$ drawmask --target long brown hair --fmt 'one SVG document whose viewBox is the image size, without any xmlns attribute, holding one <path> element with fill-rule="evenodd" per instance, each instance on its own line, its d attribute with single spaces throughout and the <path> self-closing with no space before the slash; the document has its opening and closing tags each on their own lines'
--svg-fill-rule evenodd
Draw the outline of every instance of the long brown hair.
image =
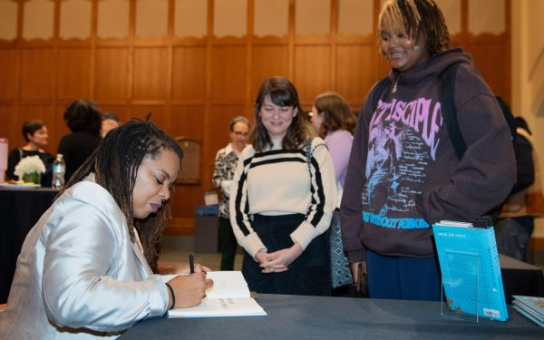
<svg viewBox="0 0 544 340">
<path fill-rule="evenodd" d="M 270 96 L 271 101 L 276 105 L 283 107 L 292 106 L 297 112 L 292 121 L 282 142 L 283 149 L 298 149 L 311 135 L 308 125 L 303 116 L 304 112 L 301 107 L 297 91 L 293 84 L 288 80 L 282 77 L 272 77 L 264 80 L 257 95 L 255 106 L 256 125 L 251 134 L 251 143 L 256 151 L 262 151 L 268 147 L 272 147 L 272 142 L 266 128 L 262 122 L 260 113 L 265 97 Z"/>
<path fill-rule="evenodd" d="M 325 137 L 329 131 L 346 130 L 353 135 L 355 129 L 357 118 L 351 111 L 347 102 L 341 95 L 333 91 L 329 91 L 319 95 L 315 98 L 314 105 L 319 113 L 323 114 L 323 122 L 318 133 L 321 138 L 325 138 Z"/>
<path fill-rule="evenodd" d="M 139 120 L 132 120 L 127 123 L 109 132 L 102 141 L 94 152 L 72 176 L 66 186 L 59 194 L 57 198 L 61 196 L 64 191 L 81 181 L 91 173 L 95 174 L 96 183 L 103 187 L 110 193 L 124 215 L 126 219 L 132 241 L 136 240 L 132 226 L 137 230 L 143 247 L 145 256 L 150 266 L 156 270 L 157 256 L 155 246 L 160 240 L 160 235 L 171 215 L 170 202 L 155 214 L 151 214 L 145 219 L 134 219 L 132 196 L 138 169 L 145 157 L 155 158 L 162 150 L 171 150 L 178 156 L 180 163 L 183 156 L 181 148 L 173 138 L 165 133 L 152 123 Z"/>
</svg>

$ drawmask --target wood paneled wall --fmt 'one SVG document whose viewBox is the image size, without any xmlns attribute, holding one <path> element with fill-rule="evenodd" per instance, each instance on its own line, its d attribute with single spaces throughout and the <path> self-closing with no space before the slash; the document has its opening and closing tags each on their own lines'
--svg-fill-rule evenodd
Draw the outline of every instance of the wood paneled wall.
<svg viewBox="0 0 544 340">
<path fill-rule="evenodd" d="M 339 9 L 343 0 L 330 0 L 330 29 L 328 34 L 296 35 L 296 0 L 284 0 L 288 10 L 288 27 L 286 36 L 254 36 L 254 9 L 257 0 L 231 0 L 237 2 L 244 1 L 247 7 L 246 34 L 241 37 L 217 37 L 214 33 L 214 0 L 206 0 L 206 32 L 204 37 L 175 37 L 175 11 L 178 0 L 166 0 L 168 11 L 166 36 L 154 38 L 135 36 L 138 0 L 127 0 L 129 8 L 128 33 L 126 38 L 98 38 L 98 0 L 91 0 L 90 37 L 83 39 L 61 39 L 60 34 L 62 0 L 47 0 L 54 4 L 53 36 L 49 39 L 25 39 L 23 33 L 26 0 L 5 0 L 17 4 L 17 33 L 15 38 L 0 40 L 0 136 L 9 138 L 11 148 L 25 144 L 19 130 L 25 120 L 39 118 L 46 121 L 50 134 L 48 151 L 55 153 L 60 137 L 69 132 L 62 119 L 65 106 L 76 98 L 91 98 L 105 111 L 111 111 L 125 121 L 133 117 L 143 118 L 149 111 L 153 112 L 153 121 L 173 136 L 190 136 L 203 142 L 201 166 L 201 183 L 197 185 L 179 185 L 176 190 L 173 221 L 166 232 L 192 235 L 194 223 L 194 207 L 204 203 L 204 192 L 212 188 L 211 180 L 215 153 L 228 142 L 227 126 L 231 118 L 241 114 L 253 119 L 253 101 L 261 81 L 266 77 L 277 75 L 288 77 L 297 87 L 304 107 L 309 110 L 314 97 L 323 91 L 336 90 L 347 99 L 354 111 L 358 110 L 372 84 L 388 72 L 389 67 L 378 54 L 375 30 L 369 34 L 339 34 Z M 504 16 L 505 31 L 498 34 L 470 34 L 468 26 L 470 0 L 460 0 L 461 31 L 452 36 L 453 45 L 460 45 L 473 55 L 475 63 L 493 90 L 508 100 L 510 96 L 510 20 L 508 14 Z M 358 0 L 369 4 L 372 9 L 371 18 L 376 22 L 381 0 Z M 509 13 L 510 0 L 504 0 L 505 13 Z"/>
</svg>

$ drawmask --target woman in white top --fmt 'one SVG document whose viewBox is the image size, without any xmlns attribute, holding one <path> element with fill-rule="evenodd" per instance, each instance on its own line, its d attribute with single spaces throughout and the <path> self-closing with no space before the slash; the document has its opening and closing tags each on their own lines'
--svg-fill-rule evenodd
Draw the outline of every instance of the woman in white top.
<svg viewBox="0 0 544 340">
<path fill-rule="evenodd" d="M 243 116 L 239 116 L 232 119 L 229 125 L 230 137 L 230 142 L 226 147 L 219 150 L 216 155 L 214 172 L 213 177 L 213 183 L 215 187 L 221 190 L 222 198 L 219 208 L 218 227 L 219 225 L 219 241 L 221 253 L 221 261 L 220 270 L 234 270 L 234 265 L 235 255 L 237 248 L 237 242 L 232 230 L 229 217 L 229 202 L 232 180 L 238 161 L 239 155 L 246 146 L 249 133 L 249 120 Z"/>
<path fill-rule="evenodd" d="M 170 308 L 198 305 L 213 282 L 206 280 L 205 269 L 198 265 L 196 274 L 177 276 L 165 284 L 160 275 L 154 275 L 151 268 L 156 262 L 155 246 L 170 214 L 169 204 L 172 190 L 180 168 L 182 152 L 176 141 L 149 122 L 133 121 L 110 132 L 95 151 L 71 178 L 66 187 L 27 235 L 17 262 L 17 266 L 6 308 L 0 317 L 0 339 L 81 339 L 114 338 L 140 320 L 164 315 Z M 178 273 L 188 273 L 188 268 L 178 268 Z"/>
<path fill-rule="evenodd" d="M 274 77 L 264 81 L 257 96 L 255 108 L 256 126 L 251 135 L 251 144 L 243 152 L 233 180 L 230 204 L 230 217 L 234 233 L 239 243 L 246 251 L 243 262 L 242 270 L 251 290 L 261 293 L 322 295 L 330 295 L 327 252 L 325 239 L 322 235 L 329 227 L 333 210 L 336 204 L 336 189 L 333 164 L 322 138 L 313 138 L 303 114 L 295 87 L 286 78 Z"/>
</svg>

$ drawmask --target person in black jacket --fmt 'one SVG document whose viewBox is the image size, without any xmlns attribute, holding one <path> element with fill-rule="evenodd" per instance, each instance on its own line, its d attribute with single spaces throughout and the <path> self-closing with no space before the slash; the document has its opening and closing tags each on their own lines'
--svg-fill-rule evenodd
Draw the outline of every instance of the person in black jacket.
<svg viewBox="0 0 544 340">
<path fill-rule="evenodd" d="M 8 159 L 7 178 L 10 180 L 21 180 L 14 172 L 16 167 L 23 158 L 31 156 L 39 156 L 43 163 L 47 171 L 43 174 L 42 173 L 40 182 L 42 186 L 47 187 L 51 186 L 51 170 L 54 159 L 53 155 L 45 151 L 44 148 L 48 143 L 48 131 L 44 122 L 40 120 L 33 120 L 24 123 L 22 129 L 22 134 L 27 144 L 22 147 L 13 149 L 9 154 Z"/>
<path fill-rule="evenodd" d="M 517 127 L 516 134 L 513 139 L 517 166 L 517 182 L 508 198 L 502 207 L 501 216 L 496 225 L 497 248 L 500 253 L 522 261 L 527 261 L 527 251 L 530 238 L 534 229 L 534 222 L 535 214 L 527 206 L 527 198 L 530 193 L 538 191 L 541 193 L 540 171 L 538 169 L 538 163 L 536 153 L 532 143 L 532 134 L 526 121 L 521 117 L 516 117 L 515 122 Z"/>
<path fill-rule="evenodd" d="M 65 181 L 68 182 L 72 175 L 84 162 L 87 158 L 96 148 L 102 139 L 100 134 L 102 121 L 101 111 L 93 102 L 83 99 L 79 99 L 68 105 L 64 114 L 64 119 L 71 132 L 71 133 L 62 137 L 58 147 L 58 153 L 63 155 L 66 163 Z"/>
</svg>

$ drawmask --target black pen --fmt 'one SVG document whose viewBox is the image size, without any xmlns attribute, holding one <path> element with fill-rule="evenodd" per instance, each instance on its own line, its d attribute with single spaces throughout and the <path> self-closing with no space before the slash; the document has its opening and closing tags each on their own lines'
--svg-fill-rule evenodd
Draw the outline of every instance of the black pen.
<svg viewBox="0 0 544 340">
<path fill-rule="evenodd" d="M 190 274 L 194 274 L 195 270 L 194 263 L 194 256 L 193 254 L 189 254 L 189 260 L 190 270 Z"/>
</svg>

